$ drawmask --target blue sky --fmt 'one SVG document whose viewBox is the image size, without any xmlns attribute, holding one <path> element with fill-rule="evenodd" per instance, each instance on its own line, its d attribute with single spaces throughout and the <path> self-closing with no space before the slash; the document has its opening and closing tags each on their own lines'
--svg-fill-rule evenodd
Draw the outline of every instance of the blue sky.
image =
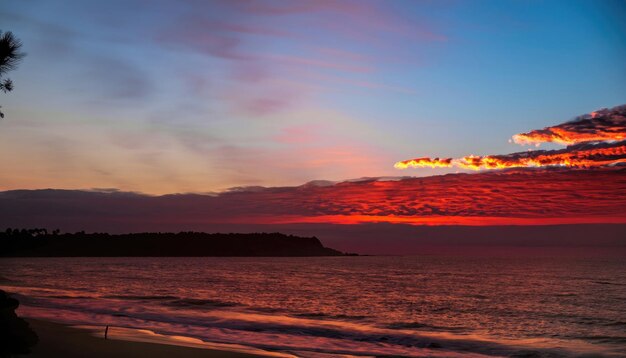
<svg viewBox="0 0 626 358">
<path fill-rule="evenodd" d="M 216 191 L 239 185 L 295 185 L 316 179 L 338 180 L 363 176 L 440 174 L 453 169 L 396 171 L 393 162 L 411 157 L 509 153 L 523 149 L 507 141 L 513 134 L 556 124 L 596 109 L 626 103 L 626 30 L 624 1 L 176 1 L 27 1 L 4 1 L 0 6 L 0 30 L 11 31 L 23 41 L 27 56 L 18 69 L 9 74 L 17 88 L 0 98 L 6 117 L 0 124 L 0 166 L 13 168 L 11 175 L 0 178 L 0 189 L 35 188 L 114 188 L 152 193 Z"/>
</svg>

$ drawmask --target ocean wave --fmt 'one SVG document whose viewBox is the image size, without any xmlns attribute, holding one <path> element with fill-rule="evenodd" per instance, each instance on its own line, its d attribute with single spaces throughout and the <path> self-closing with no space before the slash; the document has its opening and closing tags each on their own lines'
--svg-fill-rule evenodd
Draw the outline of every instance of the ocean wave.
<svg viewBox="0 0 626 358">
<path fill-rule="evenodd" d="M 264 349 L 284 351 L 296 348 L 334 354 L 369 354 L 379 356 L 391 355 L 398 356 L 422 356 L 425 351 L 438 351 L 437 356 L 454 356 L 456 352 L 474 353 L 479 355 L 533 357 L 567 357 L 573 355 L 569 350 L 551 348 L 559 344 L 551 344 L 541 348 L 526 349 L 520 341 L 503 341 L 446 332 L 418 332 L 402 329 L 393 329 L 377 327 L 373 325 L 330 320 L 302 319 L 284 316 L 270 316 L 234 311 L 217 311 L 210 315 L 194 312 L 176 315 L 171 312 L 152 311 L 146 307 L 136 311 L 130 312 L 88 306 L 80 308 L 73 305 L 63 306 L 64 313 L 54 315 L 59 318 L 71 316 L 74 324 L 92 324 L 96 322 L 124 327 L 131 327 L 150 330 L 164 334 L 187 336 L 216 342 L 244 344 Z M 41 315 L 41 311 L 35 308 L 35 315 Z M 29 312 L 27 306 L 25 312 Z"/>
<path fill-rule="evenodd" d="M 607 285 L 622 286 L 626 286 L 626 284 L 622 283 L 606 281 L 594 281 L 592 282 L 596 284 Z"/>
<path fill-rule="evenodd" d="M 175 296 L 161 295 L 106 295 L 101 297 L 111 299 L 128 300 L 176 300 L 180 298 Z"/>
<path fill-rule="evenodd" d="M 58 261 L 34 260 L 28 269 L 10 263 L 0 264 L 1 273 L 24 284 L 7 286 L 6 290 L 20 294 L 20 315 L 66 323 L 143 329 L 166 335 L 189 337 L 214 342 L 240 344 L 275 351 L 298 352 L 298 356 L 313 357 L 345 355 L 360 356 L 429 356 L 450 357 L 464 354 L 527 357 L 626 356 L 624 330 L 626 322 L 618 313 L 623 311 L 626 294 L 622 283 L 623 262 L 594 269 L 596 263 L 588 262 L 583 279 L 561 278 L 561 266 L 522 261 L 486 262 L 474 276 L 468 276 L 467 263 L 437 258 L 402 259 L 402 269 L 398 270 L 396 259 L 370 257 L 360 266 L 353 261 L 324 262 L 280 259 L 181 259 L 170 266 L 169 259 L 126 259 L 104 260 L 96 266 L 110 268 L 83 275 L 81 270 L 90 268 L 82 259 Z M 136 279 L 118 279 L 108 274 L 111 269 L 126 275 L 137 271 Z M 138 279 L 148 275 L 159 275 L 159 281 Z M 351 274 L 336 276 L 338 268 Z M 353 284 L 355 276 L 359 278 L 359 284 Z"/>
<path fill-rule="evenodd" d="M 292 316 L 304 318 L 326 318 L 342 320 L 361 320 L 367 318 L 366 316 L 350 315 L 341 314 L 339 315 L 335 315 L 317 312 L 313 312 L 309 313 L 297 313 Z"/>
<path fill-rule="evenodd" d="M 61 299 L 92 299 L 96 298 L 94 296 L 82 295 L 47 295 L 49 296 L 44 296 L 48 298 Z"/>
<path fill-rule="evenodd" d="M 578 339 L 599 343 L 603 343 L 614 344 L 626 345 L 626 336 L 609 336 L 597 335 L 595 336 L 577 336 L 573 338 Z"/>
<path fill-rule="evenodd" d="M 559 297 L 576 297 L 579 295 L 575 293 L 555 293 L 554 296 Z"/>
<path fill-rule="evenodd" d="M 626 327 L 626 322 L 622 321 L 614 321 L 610 322 L 604 323 L 604 326 L 610 327 L 615 326 L 621 326 Z"/>
<path fill-rule="evenodd" d="M 175 307 L 190 307 L 207 306 L 215 308 L 216 307 L 229 307 L 242 306 L 236 303 L 210 299 L 183 298 L 164 303 L 167 305 Z"/>
<path fill-rule="evenodd" d="M 393 329 L 403 329 L 414 330 L 412 329 L 425 330 L 437 331 L 448 332 L 463 332 L 468 330 L 464 327 L 449 327 L 432 325 L 420 322 L 395 322 L 397 323 L 392 323 L 385 326 L 386 328 Z"/>
<path fill-rule="evenodd" d="M 71 300 L 21 296 L 26 313 L 30 306 L 60 312 L 56 317 L 72 317 L 73 324 L 91 324 L 98 322 L 115 326 L 141 328 L 165 334 L 174 334 L 215 341 L 218 333 L 222 335 L 221 342 L 245 344 L 265 349 L 282 350 L 300 348 L 295 342 L 315 345 L 303 348 L 312 349 L 317 346 L 330 346 L 318 351 L 337 354 L 368 353 L 381 356 L 388 351 L 398 355 L 403 352 L 417 352 L 424 349 L 445 352 L 470 352 L 489 355 L 553 357 L 570 356 L 571 352 L 564 349 L 553 349 L 548 347 L 528 349 L 519 340 L 511 341 L 465 335 L 461 328 L 435 326 L 417 322 L 398 322 L 379 327 L 372 323 L 335 319 L 321 315 L 314 317 L 294 317 L 278 313 L 263 314 L 246 309 L 234 310 L 236 305 L 216 300 L 187 298 L 183 299 L 174 296 L 146 295 L 138 296 L 116 294 L 117 298 L 100 298 L 77 301 Z M 582 340 L 599 342 L 620 343 L 614 337 L 577 337 Z M 212 309 L 199 311 L 198 308 L 207 306 Z M 188 310 L 168 309 L 183 307 Z"/>
</svg>

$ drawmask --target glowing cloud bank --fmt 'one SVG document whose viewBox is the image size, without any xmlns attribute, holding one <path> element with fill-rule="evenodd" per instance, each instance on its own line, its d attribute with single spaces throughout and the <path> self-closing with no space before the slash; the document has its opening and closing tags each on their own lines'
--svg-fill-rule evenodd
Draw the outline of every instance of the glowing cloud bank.
<svg viewBox="0 0 626 358">
<path fill-rule="evenodd" d="M 397 162 L 393 167 L 400 169 L 423 167 L 449 167 L 454 166 L 464 169 L 476 170 L 533 167 L 549 167 L 553 166 L 583 168 L 598 167 L 626 163 L 626 104 L 610 109 L 604 109 L 581 116 L 572 121 L 558 125 L 513 136 L 513 141 L 520 145 L 531 144 L 538 145 L 545 142 L 553 142 L 569 146 L 560 150 L 539 150 L 499 155 L 476 156 L 472 155 L 456 159 L 431 159 L 427 157 L 408 160 Z"/>
<path fill-rule="evenodd" d="M 78 229 L 87 227 L 96 231 L 139 232 L 143 230 L 217 230 L 215 225 L 223 225 L 240 230 L 245 225 L 342 224 L 385 223 L 411 225 L 455 225 L 478 226 L 507 225 L 545 225 L 595 223 L 626 223 L 626 167 L 613 166 L 584 169 L 545 168 L 535 169 L 520 168 L 503 171 L 488 171 L 472 174 L 452 174 L 423 177 L 407 177 L 390 180 L 382 178 L 369 178 L 333 183 L 314 182 L 294 187 L 261 187 L 241 188 L 211 195 L 189 194 L 154 196 L 114 191 L 24 190 L 0 192 L 0 227 L 20 226 L 25 227 L 42 226 Z"/>
</svg>

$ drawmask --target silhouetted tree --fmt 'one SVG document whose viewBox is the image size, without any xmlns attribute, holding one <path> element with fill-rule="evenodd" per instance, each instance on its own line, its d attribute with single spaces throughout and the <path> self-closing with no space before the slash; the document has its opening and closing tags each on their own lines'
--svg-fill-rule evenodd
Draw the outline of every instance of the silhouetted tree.
<svg viewBox="0 0 626 358">
<path fill-rule="evenodd" d="M 15 69 L 21 60 L 26 54 L 20 51 L 22 44 L 18 39 L 14 37 L 10 31 L 4 32 L 0 31 L 0 90 L 6 93 L 12 91 L 14 87 L 12 80 L 8 78 L 3 78 L 7 72 Z M 0 118 L 4 118 L 4 114 L 0 111 Z"/>
</svg>

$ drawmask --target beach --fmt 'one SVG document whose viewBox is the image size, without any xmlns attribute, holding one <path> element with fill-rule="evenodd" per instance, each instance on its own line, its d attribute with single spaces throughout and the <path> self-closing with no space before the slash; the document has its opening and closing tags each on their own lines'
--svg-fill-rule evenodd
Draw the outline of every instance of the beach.
<svg viewBox="0 0 626 358">
<path fill-rule="evenodd" d="M 168 344 L 110 339 L 98 338 L 90 331 L 47 321 L 32 319 L 28 319 L 29 326 L 38 334 L 39 342 L 32 348 L 32 352 L 24 357 L 64 357 L 68 358 L 77 357 L 91 357 L 95 358 L 116 357 L 151 357 L 155 358 L 164 357 L 218 357 L 243 358 L 262 357 L 262 355 L 249 354 L 236 352 Z"/>
</svg>

